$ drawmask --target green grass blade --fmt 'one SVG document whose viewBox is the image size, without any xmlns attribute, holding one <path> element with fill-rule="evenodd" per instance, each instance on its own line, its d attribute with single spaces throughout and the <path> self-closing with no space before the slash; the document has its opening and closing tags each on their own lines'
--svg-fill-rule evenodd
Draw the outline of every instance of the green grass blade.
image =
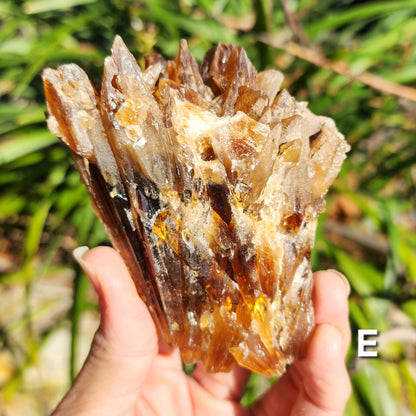
<svg viewBox="0 0 416 416">
<path fill-rule="evenodd" d="M 31 0 L 24 2 L 22 7 L 25 14 L 33 14 L 69 9 L 77 6 L 89 4 L 98 2 L 96 0 Z"/>
<path fill-rule="evenodd" d="M 53 136 L 45 129 L 35 129 L 25 132 L 20 132 L 3 138 L 0 142 L 0 166 L 4 165 L 24 156 L 49 146 L 57 142 L 57 138 Z"/>
<path fill-rule="evenodd" d="M 88 279 L 79 266 L 76 266 L 76 270 L 75 283 L 73 297 L 73 305 L 71 313 L 71 341 L 70 378 L 73 382 L 77 374 L 78 368 L 76 368 L 78 350 L 77 350 L 79 331 L 79 326 L 82 314 L 89 306 L 86 297 L 87 290 L 89 285 Z"/>
<path fill-rule="evenodd" d="M 384 289 L 384 280 L 383 273 L 379 272 L 376 268 L 369 263 L 358 261 L 348 255 L 340 250 L 334 250 L 334 254 L 341 270 L 348 278 L 353 289 L 362 296 L 367 296 L 376 293 L 382 292 Z"/>
<path fill-rule="evenodd" d="M 47 217 L 52 204 L 51 200 L 46 200 L 39 204 L 37 211 L 34 214 L 30 222 L 25 239 L 24 244 L 24 254 L 26 259 L 31 259 L 38 250 L 41 239 L 42 233 L 44 229 Z"/>
<path fill-rule="evenodd" d="M 407 0 L 405 1 L 396 1 L 370 2 L 370 3 L 348 8 L 344 11 L 336 13 L 329 13 L 321 19 L 308 26 L 306 30 L 308 35 L 313 38 L 319 33 L 330 31 L 359 20 L 366 19 L 374 20 L 380 16 L 387 16 L 397 11 L 401 11 L 404 9 L 416 9 L 416 0 Z"/>
</svg>

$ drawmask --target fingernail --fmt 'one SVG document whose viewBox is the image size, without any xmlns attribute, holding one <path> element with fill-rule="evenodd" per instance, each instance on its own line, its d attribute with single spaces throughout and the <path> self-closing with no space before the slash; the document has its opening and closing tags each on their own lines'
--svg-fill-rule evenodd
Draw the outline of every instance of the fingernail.
<svg viewBox="0 0 416 416">
<path fill-rule="evenodd" d="M 333 269 L 328 269 L 328 271 L 332 272 L 338 275 L 344 282 L 347 288 L 347 297 L 350 295 L 351 291 L 351 287 L 349 282 L 346 276 L 337 270 Z"/>
<path fill-rule="evenodd" d="M 85 246 L 81 246 L 73 250 L 72 254 L 74 258 L 78 263 L 87 275 L 93 276 L 94 275 L 94 271 L 92 268 L 83 258 L 89 250 L 89 247 Z"/>
</svg>

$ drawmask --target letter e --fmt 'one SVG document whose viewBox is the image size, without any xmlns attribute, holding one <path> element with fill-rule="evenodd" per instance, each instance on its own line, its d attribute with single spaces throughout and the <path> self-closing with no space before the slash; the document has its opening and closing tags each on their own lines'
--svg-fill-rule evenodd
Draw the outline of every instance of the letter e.
<svg viewBox="0 0 416 416">
<path fill-rule="evenodd" d="M 378 357 L 378 352 L 373 350 L 367 351 L 365 347 L 377 347 L 377 340 L 373 339 L 369 340 L 364 337 L 369 336 L 378 336 L 378 330 L 374 329 L 358 329 L 358 357 L 368 358 L 371 357 Z"/>
</svg>

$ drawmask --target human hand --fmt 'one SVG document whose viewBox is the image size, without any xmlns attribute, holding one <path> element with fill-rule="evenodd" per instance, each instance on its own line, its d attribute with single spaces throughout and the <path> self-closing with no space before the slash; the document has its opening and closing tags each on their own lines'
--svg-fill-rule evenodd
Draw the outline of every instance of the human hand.
<svg viewBox="0 0 416 416">
<path fill-rule="evenodd" d="M 250 408 L 243 408 L 239 403 L 251 372 L 236 365 L 230 373 L 207 374 L 201 364 L 197 365 L 192 377 L 185 375 L 182 368 L 179 352 L 158 339 L 157 332 L 147 308 L 138 296 L 135 287 L 121 258 L 116 251 L 108 247 L 99 247 L 86 252 L 80 248 L 75 254 L 98 294 L 101 314 L 101 322 L 86 361 L 74 384 L 55 411 L 52 416 L 82 415 L 119 416 L 139 415 L 188 416 L 230 415 L 237 416 L 338 416 L 342 414 L 351 389 L 344 359 L 350 340 L 347 299 L 349 292 L 348 285 L 335 272 L 323 271 L 314 274 L 314 302 L 316 327 L 304 358 L 294 363 L 280 380 Z"/>
</svg>

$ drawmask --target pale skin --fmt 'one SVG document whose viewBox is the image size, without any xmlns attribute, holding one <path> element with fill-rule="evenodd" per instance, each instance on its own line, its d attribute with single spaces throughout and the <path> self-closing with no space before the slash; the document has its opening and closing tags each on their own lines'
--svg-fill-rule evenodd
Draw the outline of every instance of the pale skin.
<svg viewBox="0 0 416 416">
<path fill-rule="evenodd" d="M 157 332 L 146 305 L 139 298 L 125 265 L 116 251 L 108 247 L 99 247 L 89 251 L 80 259 L 80 263 L 98 294 L 101 314 L 101 322 L 85 363 L 76 381 L 52 415 L 125 416 L 197 416 L 226 415 L 239 416 L 341 416 L 351 390 L 350 383 L 344 360 L 351 338 L 348 320 L 348 303 L 349 287 L 345 280 L 333 271 L 321 271 L 314 274 L 314 302 L 316 326 L 304 358 L 294 363 L 280 380 L 250 408 L 243 408 L 239 403 L 250 373 L 237 365 L 230 373 L 209 374 L 198 363 L 192 377 L 183 374 L 179 352 L 160 341 Z"/>
</svg>

